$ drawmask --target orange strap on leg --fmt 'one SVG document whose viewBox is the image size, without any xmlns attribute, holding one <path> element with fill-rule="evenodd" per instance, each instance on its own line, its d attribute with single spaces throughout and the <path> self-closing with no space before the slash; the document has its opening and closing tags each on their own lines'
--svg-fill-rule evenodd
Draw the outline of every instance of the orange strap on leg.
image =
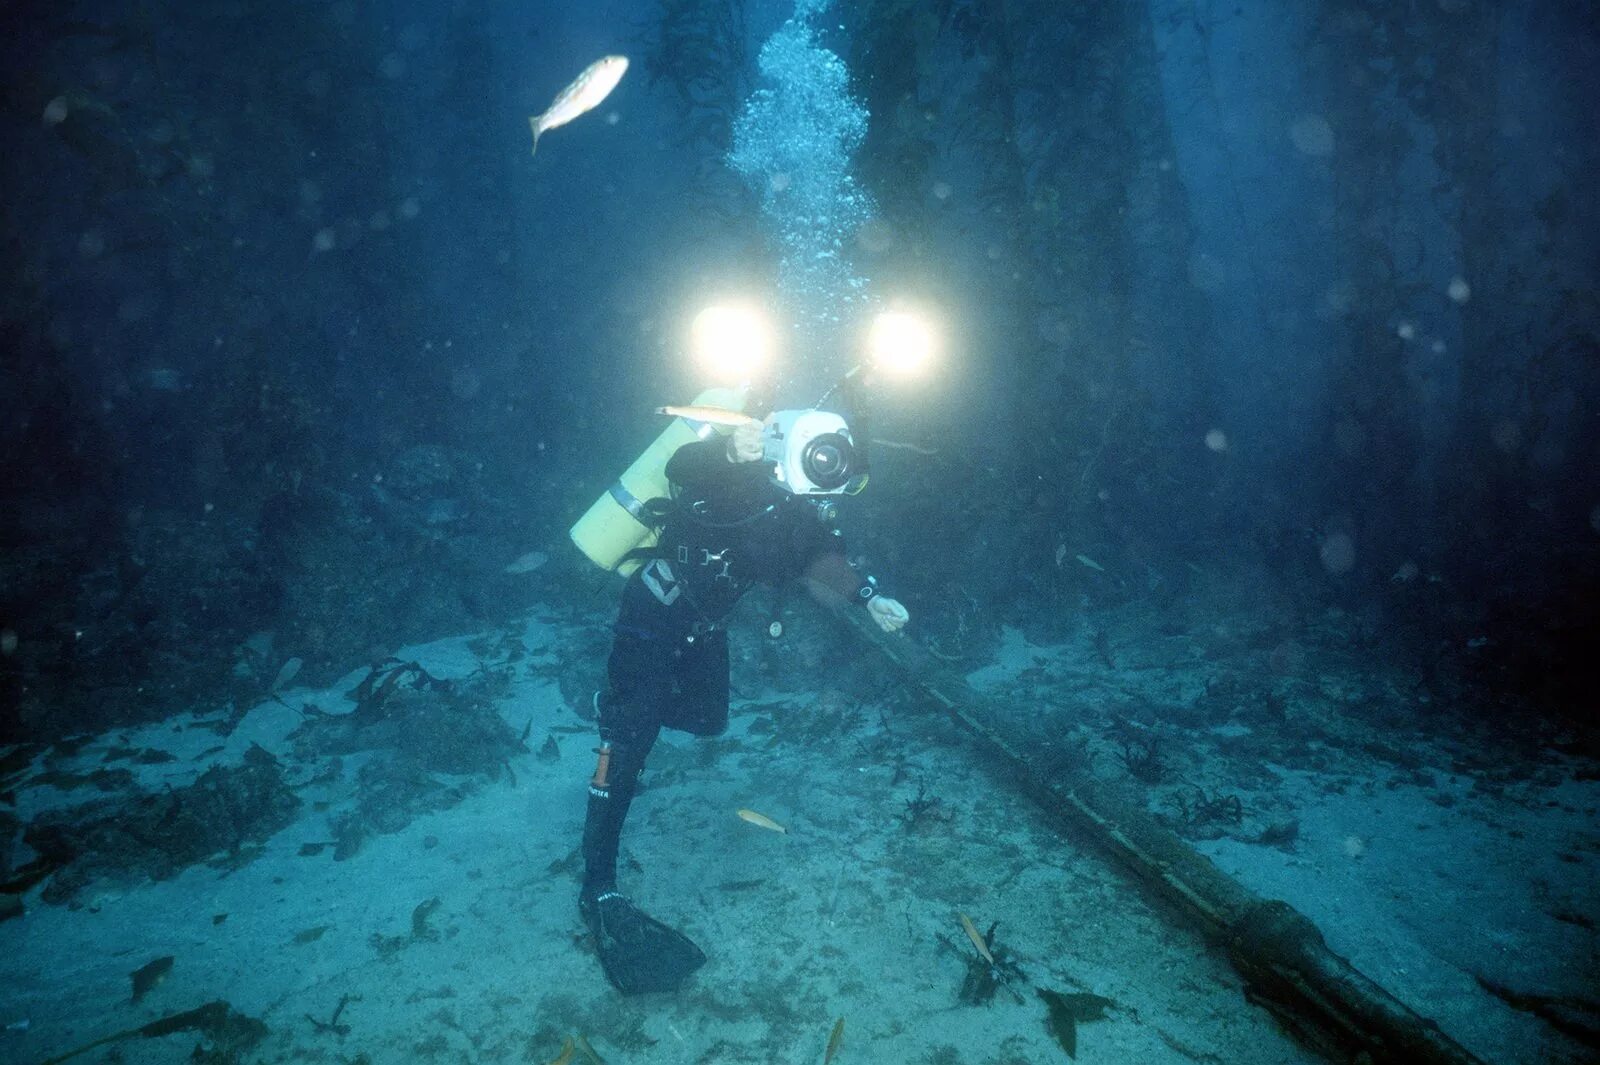
<svg viewBox="0 0 1600 1065">
<path fill-rule="evenodd" d="M 612 747 L 608 742 L 602 742 L 601 746 L 594 750 L 598 757 L 594 775 L 590 783 L 591 787 L 602 789 L 609 787 L 609 767 Z"/>
</svg>

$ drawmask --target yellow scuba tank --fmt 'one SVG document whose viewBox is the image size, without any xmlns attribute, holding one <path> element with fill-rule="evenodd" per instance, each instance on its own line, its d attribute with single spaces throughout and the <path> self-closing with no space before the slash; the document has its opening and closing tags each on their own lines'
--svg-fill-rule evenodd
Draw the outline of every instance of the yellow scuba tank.
<svg viewBox="0 0 1600 1065">
<path fill-rule="evenodd" d="M 624 560 L 629 551 L 654 545 L 655 533 L 642 510 L 644 502 L 670 494 L 665 468 L 672 454 L 682 445 L 717 434 L 726 434 L 730 429 L 676 417 L 605 493 L 599 497 L 569 531 L 571 540 L 590 560 L 605 569 L 629 575 L 639 566 L 638 560 Z M 746 400 L 745 388 L 710 388 L 697 395 L 692 405 L 742 410 Z"/>
</svg>

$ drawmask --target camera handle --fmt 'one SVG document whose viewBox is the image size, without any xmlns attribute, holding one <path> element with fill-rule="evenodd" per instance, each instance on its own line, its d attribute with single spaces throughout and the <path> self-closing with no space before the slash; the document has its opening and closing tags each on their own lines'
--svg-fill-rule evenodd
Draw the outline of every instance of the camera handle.
<svg viewBox="0 0 1600 1065">
<path fill-rule="evenodd" d="M 824 393 L 814 405 L 813 409 L 819 408 L 837 393 L 842 394 L 845 404 L 850 412 L 851 441 L 859 461 L 859 471 L 862 476 L 870 473 L 870 412 L 867 387 L 871 383 L 870 376 L 865 372 L 871 368 L 864 362 L 853 367 L 828 389 Z"/>
</svg>

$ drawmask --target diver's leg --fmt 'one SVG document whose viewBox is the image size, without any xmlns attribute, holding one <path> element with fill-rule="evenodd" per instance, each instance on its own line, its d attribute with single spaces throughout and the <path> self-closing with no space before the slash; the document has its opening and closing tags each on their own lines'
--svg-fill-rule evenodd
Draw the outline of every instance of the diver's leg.
<svg viewBox="0 0 1600 1065">
<path fill-rule="evenodd" d="M 609 687 L 597 696 L 600 719 L 599 760 L 590 786 L 583 836 L 584 881 L 580 900 L 591 900 L 604 893 L 616 891 L 616 869 L 622 829 L 646 759 L 658 735 L 660 725 L 651 719 L 652 710 L 638 701 L 620 698 Z"/>
<path fill-rule="evenodd" d="M 673 668 L 674 692 L 670 706 L 663 714 L 664 727 L 686 731 L 698 737 L 717 736 L 726 731 L 729 721 L 729 654 L 725 630 L 717 629 L 678 649 Z"/>
</svg>

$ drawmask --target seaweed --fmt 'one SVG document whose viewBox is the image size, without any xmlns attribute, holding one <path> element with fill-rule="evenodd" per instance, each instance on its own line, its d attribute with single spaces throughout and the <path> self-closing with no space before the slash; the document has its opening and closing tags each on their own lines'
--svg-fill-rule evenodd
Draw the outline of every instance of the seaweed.
<svg viewBox="0 0 1600 1065">
<path fill-rule="evenodd" d="M 945 809 L 942 799 L 927 794 L 925 784 L 919 784 L 918 791 L 915 797 L 906 799 L 900 818 L 906 832 L 914 832 L 933 824 L 944 824 L 950 822 L 954 816 L 953 812 Z"/>
<path fill-rule="evenodd" d="M 1194 787 L 1192 797 L 1187 797 L 1181 792 L 1175 792 L 1167 801 L 1173 808 L 1180 828 L 1191 834 L 1200 833 L 1211 835 L 1221 835 L 1223 826 L 1239 824 L 1243 817 L 1243 807 L 1241 799 L 1236 794 L 1226 794 L 1220 791 L 1209 793 L 1199 787 Z"/>
<path fill-rule="evenodd" d="M 962 956 L 966 967 L 958 998 L 963 1004 L 982 1005 L 990 1003 L 1002 987 L 1020 1004 L 1025 1000 L 1012 984 L 1014 980 L 1026 981 L 1028 977 L 1019 964 L 1018 956 L 1006 946 L 996 941 L 997 922 L 993 922 L 981 937 L 988 955 L 978 952 L 970 953 L 962 946 L 940 934 L 939 940 Z"/>
<path fill-rule="evenodd" d="M 1158 737 L 1152 735 L 1126 738 L 1121 742 L 1121 757 L 1123 764 L 1130 776 L 1144 783 L 1152 785 L 1161 783 L 1167 776 L 1167 765 L 1160 753 L 1160 745 Z"/>
</svg>

